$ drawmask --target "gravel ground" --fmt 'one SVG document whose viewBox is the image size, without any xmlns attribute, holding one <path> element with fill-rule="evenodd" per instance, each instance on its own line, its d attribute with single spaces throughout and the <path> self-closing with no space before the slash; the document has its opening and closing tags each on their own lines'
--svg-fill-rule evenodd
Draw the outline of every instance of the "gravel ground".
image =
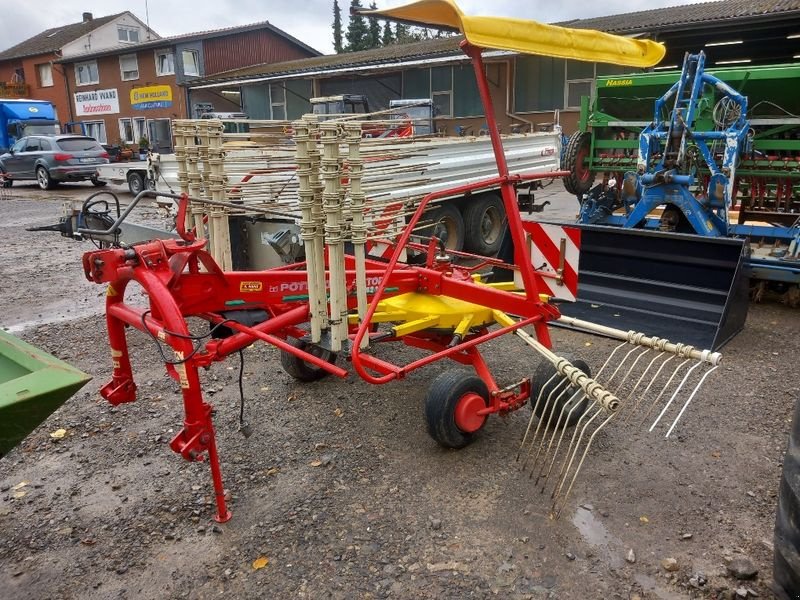
<svg viewBox="0 0 800 600">
<path fill-rule="evenodd" d="M 217 364 L 202 375 L 207 397 L 215 406 L 223 475 L 235 517 L 224 525 L 215 525 L 208 465 L 183 462 L 167 445 L 183 420 L 178 388 L 166 375 L 151 340 L 130 335 L 139 401 L 114 409 L 97 392 L 111 374 L 102 314 L 102 289 L 84 280 L 79 257 L 92 246 L 22 229 L 54 222 L 64 199 L 84 199 L 92 187 L 74 184 L 43 194 L 31 186 L 14 186 L 13 197 L 0 203 L 0 325 L 95 376 L 93 380 L 0 463 L 0 598 L 204 598 L 217 596 L 287 598 L 732 598 L 739 592 L 770 598 L 773 524 L 781 462 L 800 379 L 792 354 L 800 329 L 797 313 L 779 304 L 752 305 L 746 329 L 725 348 L 723 363 L 669 441 L 616 421 L 597 441 L 560 520 L 548 519 L 549 503 L 513 460 L 528 421 L 527 410 L 491 420 L 476 442 L 462 451 L 443 451 L 427 436 L 421 412 L 428 383 L 445 366 L 437 364 L 396 383 L 374 388 L 354 377 L 299 385 L 281 370 L 277 351 L 260 344 L 245 351 L 245 390 L 252 438 L 237 433 L 238 360 Z M 537 361 L 517 340 L 506 337 L 486 345 L 486 355 L 501 385 L 532 371 Z M 596 369 L 613 346 L 609 341 L 555 329 L 553 336 L 557 350 L 579 354 Z M 759 570 L 754 580 L 739 581 L 727 573 L 742 558 Z M 379 355 L 407 361 L 413 352 L 393 345 L 378 349 Z M 62 440 L 51 440 L 49 433 L 62 427 L 68 432 Z M 667 571 L 661 561 L 675 558 L 675 570 Z M 269 562 L 256 570 L 253 562 L 263 557 Z M 160 220 L 153 211 L 143 218 Z"/>
</svg>

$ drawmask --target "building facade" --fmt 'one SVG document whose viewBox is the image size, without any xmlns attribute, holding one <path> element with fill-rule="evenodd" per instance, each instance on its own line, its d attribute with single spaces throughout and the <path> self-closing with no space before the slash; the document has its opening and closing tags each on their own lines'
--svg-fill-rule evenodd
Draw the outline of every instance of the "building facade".
<svg viewBox="0 0 800 600">
<path fill-rule="evenodd" d="M 358 52 L 239 69 L 189 84 L 189 98 L 216 93 L 234 99 L 240 93 L 241 109 L 252 118 L 295 118 L 310 110 L 309 98 L 343 93 L 366 94 L 372 110 L 386 109 L 390 99 L 431 98 L 438 110 L 435 122 L 438 132 L 449 135 L 485 133 L 485 122 L 470 62 L 459 48 L 460 36 Z M 621 35 L 650 38 L 664 43 L 668 53 L 657 69 L 679 69 L 686 52 L 706 51 L 708 65 L 796 63 L 800 58 L 800 0 L 729 0 L 672 7 L 559 23 L 567 27 L 599 30 Z M 487 51 L 484 58 L 498 124 L 503 132 L 538 130 L 559 122 L 567 133 L 577 130 L 582 98 L 592 95 L 596 77 L 630 72 L 629 68 L 539 56 L 523 56 L 511 52 Z"/>
<path fill-rule="evenodd" d="M 74 131 L 80 128 L 103 143 L 124 146 L 140 146 L 145 140 L 154 151 L 167 152 L 172 149 L 171 119 L 193 117 L 209 111 L 238 112 L 240 104 L 239 95 L 213 92 L 199 95 L 189 103 L 185 86 L 195 80 L 256 62 L 283 61 L 319 55 L 317 51 L 267 23 L 263 22 L 241 27 L 170 37 L 137 44 L 125 49 L 116 48 L 74 55 L 57 61 L 65 73 L 70 100 L 68 115 Z"/>
<path fill-rule="evenodd" d="M 60 120 L 65 121 L 70 118 L 70 108 L 69 75 L 57 61 L 72 55 L 109 48 L 125 48 L 147 40 L 158 39 L 158 35 L 129 11 L 117 14 L 96 18 L 90 13 L 83 13 L 82 21 L 50 29 L 0 52 L 0 98 L 29 98 L 51 102 L 55 107 Z"/>
</svg>

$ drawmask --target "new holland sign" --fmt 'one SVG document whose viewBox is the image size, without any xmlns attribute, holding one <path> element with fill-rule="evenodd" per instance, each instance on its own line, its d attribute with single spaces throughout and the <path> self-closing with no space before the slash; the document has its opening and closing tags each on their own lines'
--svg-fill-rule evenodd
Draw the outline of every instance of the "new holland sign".
<svg viewBox="0 0 800 600">
<path fill-rule="evenodd" d="M 173 98 L 171 87 L 167 85 L 154 86 L 135 88 L 130 91 L 130 100 L 132 108 L 140 110 L 144 110 L 171 107 Z"/>
<path fill-rule="evenodd" d="M 76 116 L 89 116 L 109 114 L 116 114 L 120 112 L 117 89 L 107 89 L 103 90 L 79 92 L 74 94 L 76 110 Z"/>
</svg>

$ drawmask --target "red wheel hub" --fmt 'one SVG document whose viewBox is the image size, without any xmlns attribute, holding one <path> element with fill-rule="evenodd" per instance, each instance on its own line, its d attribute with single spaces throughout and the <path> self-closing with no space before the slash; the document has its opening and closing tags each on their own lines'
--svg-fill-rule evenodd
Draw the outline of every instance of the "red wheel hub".
<svg viewBox="0 0 800 600">
<path fill-rule="evenodd" d="M 471 392 L 462 396 L 456 405 L 454 414 L 456 426 L 465 433 L 473 433 L 479 430 L 484 424 L 486 420 L 486 415 L 481 415 L 477 413 L 487 407 L 484 399 L 481 395 Z"/>
<path fill-rule="evenodd" d="M 590 172 L 585 163 L 589 153 L 589 147 L 583 144 L 577 153 L 575 164 L 575 172 L 580 181 L 587 181 L 590 176 Z"/>
</svg>

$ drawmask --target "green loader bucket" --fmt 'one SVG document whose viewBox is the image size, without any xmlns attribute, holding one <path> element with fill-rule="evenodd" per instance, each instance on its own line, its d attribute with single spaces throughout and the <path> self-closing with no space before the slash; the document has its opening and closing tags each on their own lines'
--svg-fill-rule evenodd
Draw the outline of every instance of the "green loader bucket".
<svg viewBox="0 0 800 600">
<path fill-rule="evenodd" d="M 628 229 L 609 226 L 570 224 L 581 231 L 577 303 L 563 302 L 558 307 L 564 315 L 616 328 L 641 332 L 704 349 L 718 350 L 744 327 L 749 303 L 748 269 L 745 263 L 746 247 L 742 239 L 712 238 L 688 234 Z"/>
<path fill-rule="evenodd" d="M 0 330 L 0 458 L 6 454 L 92 378 L 91 377 L 47 353 Z"/>
</svg>

